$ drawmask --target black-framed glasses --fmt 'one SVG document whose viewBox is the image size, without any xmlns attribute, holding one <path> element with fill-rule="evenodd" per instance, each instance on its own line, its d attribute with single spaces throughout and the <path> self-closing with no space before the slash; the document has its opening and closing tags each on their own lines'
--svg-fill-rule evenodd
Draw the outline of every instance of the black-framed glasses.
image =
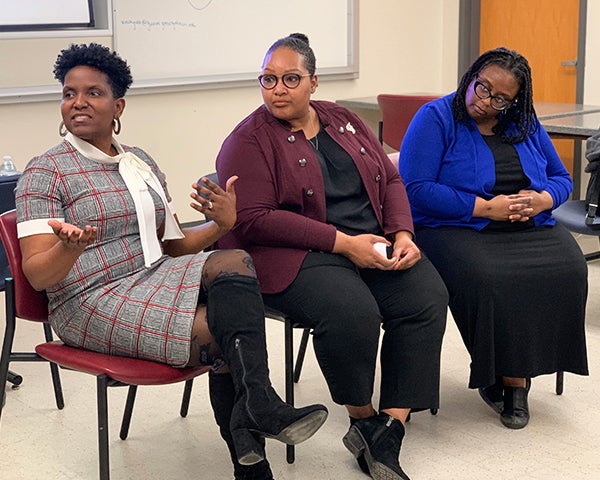
<svg viewBox="0 0 600 480">
<path fill-rule="evenodd" d="M 493 96 L 488 88 L 479 80 L 475 80 L 474 85 L 474 93 L 481 99 L 490 99 L 490 104 L 492 108 L 498 111 L 502 111 L 508 108 L 512 102 L 502 97 L 497 96 Z"/>
<path fill-rule="evenodd" d="M 264 74 L 259 76 L 258 79 L 262 87 L 267 90 L 271 90 L 275 88 L 281 78 L 283 83 L 287 88 L 294 89 L 298 87 L 302 79 L 302 78 L 312 76 L 309 74 L 305 74 L 303 75 L 295 73 L 286 73 L 285 75 L 279 76 L 272 74 Z"/>
</svg>

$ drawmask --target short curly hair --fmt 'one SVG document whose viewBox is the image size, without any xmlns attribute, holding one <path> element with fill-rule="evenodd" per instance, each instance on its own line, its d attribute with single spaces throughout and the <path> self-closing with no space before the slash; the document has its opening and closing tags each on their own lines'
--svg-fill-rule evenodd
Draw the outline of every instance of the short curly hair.
<svg viewBox="0 0 600 480">
<path fill-rule="evenodd" d="M 110 50 L 108 47 L 94 43 L 87 44 L 73 44 L 67 49 L 62 50 L 57 58 L 54 67 L 54 76 L 63 86 L 67 73 L 73 68 L 79 66 L 90 66 L 106 74 L 114 97 L 119 98 L 124 96 L 133 81 L 129 67 L 126 61 L 120 58 L 116 52 Z"/>
</svg>

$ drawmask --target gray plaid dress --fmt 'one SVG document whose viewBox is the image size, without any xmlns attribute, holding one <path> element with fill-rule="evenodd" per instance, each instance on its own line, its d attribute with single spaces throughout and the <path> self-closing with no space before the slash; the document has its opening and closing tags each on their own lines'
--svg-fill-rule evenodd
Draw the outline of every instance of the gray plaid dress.
<svg viewBox="0 0 600 480">
<path fill-rule="evenodd" d="M 164 255 L 149 268 L 145 268 L 136 213 L 133 200 L 115 164 L 103 164 L 87 158 L 65 141 L 44 154 L 31 160 L 19 180 L 16 192 L 16 205 L 20 236 L 48 232 L 47 220 L 54 218 L 82 227 L 87 224 L 97 227 L 97 241 L 83 252 L 66 277 L 59 283 L 48 290 L 50 323 L 61 340 L 70 345 L 104 353 L 147 359 L 182 367 L 189 360 L 191 330 L 199 298 L 202 268 L 209 253 L 204 252 L 174 258 Z M 171 201 L 164 176 L 154 161 L 142 150 L 133 147 L 132 152 L 148 163 L 163 185 L 167 199 Z M 162 225 L 166 209 L 158 196 L 150 189 L 156 206 L 156 225 Z"/>
</svg>

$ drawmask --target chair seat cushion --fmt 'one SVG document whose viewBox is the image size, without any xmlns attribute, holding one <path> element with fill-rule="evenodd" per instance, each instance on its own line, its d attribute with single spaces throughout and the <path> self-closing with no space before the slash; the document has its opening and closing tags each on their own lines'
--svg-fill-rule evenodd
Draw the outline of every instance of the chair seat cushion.
<svg viewBox="0 0 600 480">
<path fill-rule="evenodd" d="M 557 221 L 571 231 L 587 235 L 600 236 L 600 218 L 596 220 L 599 223 L 590 226 L 585 223 L 586 213 L 587 215 L 585 200 L 569 200 L 561 205 L 552 212 L 552 214 Z"/>
<path fill-rule="evenodd" d="M 212 366 L 205 366 L 190 368 L 177 368 L 161 363 L 139 359 L 104 354 L 68 346 L 59 341 L 54 341 L 37 345 L 35 349 L 40 356 L 65 368 L 90 374 L 96 376 L 105 374 L 112 379 L 131 385 L 159 385 L 186 381 L 209 371 Z"/>
</svg>

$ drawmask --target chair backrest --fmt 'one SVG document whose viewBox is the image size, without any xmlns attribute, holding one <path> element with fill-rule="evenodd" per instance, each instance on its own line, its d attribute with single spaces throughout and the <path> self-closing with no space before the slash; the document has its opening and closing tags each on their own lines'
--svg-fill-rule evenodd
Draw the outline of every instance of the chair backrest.
<svg viewBox="0 0 600 480">
<path fill-rule="evenodd" d="M 377 99 L 382 116 L 382 122 L 380 134 L 380 141 L 397 150 L 399 150 L 404 136 L 412 118 L 421 106 L 435 99 L 439 98 L 439 95 L 411 95 L 381 94 L 376 97 Z"/>
<path fill-rule="evenodd" d="M 17 236 L 16 211 L 11 210 L 0 215 L 0 236 L 6 252 L 11 274 L 14 281 L 15 301 L 15 308 L 16 316 L 20 318 L 35 321 L 43 322 L 47 321 L 48 315 L 47 297 L 45 291 L 40 292 L 35 290 L 28 281 L 23 272 L 22 267 L 22 258 L 19 240 Z"/>
<path fill-rule="evenodd" d="M 15 195 L 14 191 L 18 180 L 21 174 L 14 174 L 16 175 L 4 176 L 0 176 L 0 214 L 15 208 Z M 5 251 L 2 245 L 0 243 L 0 290 L 4 290 L 4 281 L 5 277 L 10 276 L 10 271 L 9 269 Z"/>
</svg>

